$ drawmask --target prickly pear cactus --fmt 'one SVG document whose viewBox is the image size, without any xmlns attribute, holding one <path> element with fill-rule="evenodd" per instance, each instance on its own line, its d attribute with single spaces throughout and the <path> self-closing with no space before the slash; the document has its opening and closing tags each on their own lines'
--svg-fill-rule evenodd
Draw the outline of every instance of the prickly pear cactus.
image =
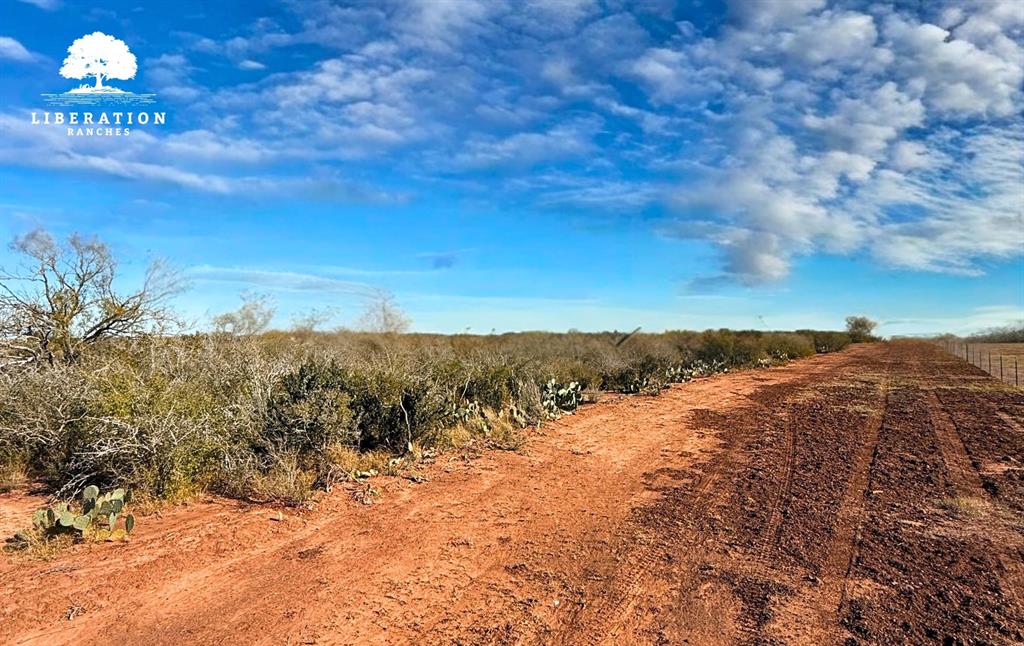
<svg viewBox="0 0 1024 646">
<path fill-rule="evenodd" d="M 90 485 L 84 489 L 82 494 L 83 502 L 95 501 L 100 493 L 99 488 L 94 485 Z"/>
<path fill-rule="evenodd" d="M 568 384 L 559 384 L 554 378 L 541 386 L 542 405 L 549 419 L 556 419 L 564 413 L 570 413 L 576 410 L 582 401 L 582 387 L 575 381 Z"/>
<path fill-rule="evenodd" d="M 124 540 L 133 531 L 135 524 L 135 516 L 129 513 L 125 514 L 125 505 L 130 499 L 130 493 L 123 489 L 116 489 L 108 493 L 103 493 L 93 484 L 82 490 L 81 505 L 72 509 L 70 504 L 63 502 L 35 511 L 32 516 L 32 527 L 39 533 L 45 536 L 71 533 L 82 539 L 99 540 Z M 24 535 L 22 538 L 8 540 L 7 543 L 27 547 L 29 542 Z"/>
</svg>

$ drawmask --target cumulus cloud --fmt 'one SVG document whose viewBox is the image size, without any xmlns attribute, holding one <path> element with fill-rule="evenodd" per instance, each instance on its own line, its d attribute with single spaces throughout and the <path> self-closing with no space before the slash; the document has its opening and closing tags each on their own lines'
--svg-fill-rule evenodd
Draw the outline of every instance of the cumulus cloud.
<svg viewBox="0 0 1024 646">
<path fill-rule="evenodd" d="M 728 5 L 730 11 L 743 25 L 757 29 L 764 29 L 773 27 L 777 25 L 787 25 L 813 11 L 823 8 L 826 0 L 731 0 Z"/>
<path fill-rule="evenodd" d="M 339 3 L 317 0 L 287 4 L 287 15 L 256 20 L 224 34 L 183 34 L 183 50 L 145 61 L 143 74 L 162 98 L 190 107 L 182 130 L 136 137 L 130 142 L 77 142 L 56 138 L 24 138 L 15 126 L 0 152 L 9 163 L 82 170 L 228 194 L 287 192 L 379 201 L 404 197 L 345 180 L 350 168 L 430 190 L 440 185 L 470 199 L 607 217 L 653 220 L 662 234 L 710 243 L 722 261 L 697 283 L 783 281 L 803 255 L 860 253 L 885 266 L 976 275 L 990 260 L 1016 257 L 1024 247 L 1021 109 L 1024 78 L 1024 6 L 1013 0 L 970 0 L 927 3 L 806 0 L 730 0 L 724 16 L 659 2 L 432 0 Z M 247 75 L 236 85 L 205 87 L 202 70 L 224 65 L 243 70 L 281 69 L 286 71 Z M 297 46 L 304 57 L 276 58 Z M 25 55 L 8 43 L 9 59 Z"/>
<path fill-rule="evenodd" d="M 992 47 L 993 41 L 987 39 L 993 51 L 988 51 L 934 24 L 920 23 L 898 16 L 891 16 L 884 20 L 884 33 L 895 55 L 894 72 L 907 80 L 909 85 L 919 90 L 930 107 L 944 116 L 961 119 L 979 116 L 1009 116 L 1020 110 L 1015 105 L 1024 75 L 1023 54 L 1016 44 L 1004 35 L 1005 40 L 994 41 L 1004 47 Z"/>
<path fill-rule="evenodd" d="M 1024 248 L 1024 187 L 1020 110 L 1024 57 L 1020 56 L 1021 16 L 1009 3 L 986 2 L 942 11 L 945 28 L 894 6 L 872 5 L 840 12 L 819 2 L 742 2 L 731 5 L 735 20 L 718 39 L 681 40 L 673 46 L 650 49 L 634 61 L 629 69 L 656 103 L 685 102 L 717 106 L 698 170 L 672 197 L 679 216 L 663 229 L 674 235 L 710 240 L 722 251 L 722 274 L 706 276 L 708 281 L 735 280 L 753 284 L 785 278 L 796 256 L 818 252 L 847 252 L 865 248 L 882 264 L 918 270 L 978 274 L 985 259 L 1013 257 Z M 774 70 L 771 90 L 742 69 Z"/>
</svg>

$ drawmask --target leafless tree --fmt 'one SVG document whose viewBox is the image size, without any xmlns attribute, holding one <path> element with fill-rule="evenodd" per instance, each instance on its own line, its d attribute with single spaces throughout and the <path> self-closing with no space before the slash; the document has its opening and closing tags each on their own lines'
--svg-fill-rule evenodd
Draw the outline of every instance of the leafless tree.
<svg viewBox="0 0 1024 646">
<path fill-rule="evenodd" d="M 333 307 L 325 307 L 321 308 L 312 308 L 306 311 L 293 315 L 292 319 L 291 328 L 293 332 L 308 334 L 316 331 L 338 314 L 338 310 Z"/>
<path fill-rule="evenodd" d="M 407 332 L 411 324 L 411 320 L 397 305 L 393 296 L 390 292 L 379 290 L 367 305 L 358 322 L 358 328 L 364 331 L 397 334 Z"/>
<path fill-rule="evenodd" d="M 148 267 L 140 287 L 124 293 L 115 287 L 117 262 L 106 245 L 98 240 L 73 234 L 62 245 L 44 230 L 38 229 L 14 239 L 10 248 L 22 257 L 21 263 L 13 269 L 0 268 L 0 365 L 44 361 L 50 364 L 77 362 L 86 347 L 104 339 L 159 332 L 175 320 L 168 301 L 185 286 L 179 275 L 162 262 L 156 260 Z"/>
<path fill-rule="evenodd" d="M 241 295 L 243 303 L 237 310 L 218 315 L 213 318 L 213 324 L 216 332 L 242 336 L 250 336 L 266 331 L 276 313 L 276 308 L 269 295 L 246 292 Z"/>
</svg>

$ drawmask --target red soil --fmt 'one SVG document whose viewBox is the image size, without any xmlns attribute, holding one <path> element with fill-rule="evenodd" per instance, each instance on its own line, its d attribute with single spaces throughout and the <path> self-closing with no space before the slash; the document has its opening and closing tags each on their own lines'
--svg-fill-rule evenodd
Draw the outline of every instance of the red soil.
<svg viewBox="0 0 1024 646">
<path fill-rule="evenodd" d="M 1020 643 L 1024 633 L 1024 394 L 925 343 L 868 344 L 769 370 L 722 375 L 671 388 L 659 397 L 617 397 L 536 431 L 520 453 L 488 452 L 476 459 L 446 456 L 422 470 L 428 482 L 377 478 L 380 501 L 364 507 L 340 491 L 326 497 L 315 511 L 298 514 L 222 501 L 187 505 L 141 520 L 130 544 L 78 545 L 51 562 L 0 558 L 0 642 L 16 644 L 443 644 Z M 0 497 L 0 530 L 11 532 L 38 501 L 9 495 Z"/>
</svg>

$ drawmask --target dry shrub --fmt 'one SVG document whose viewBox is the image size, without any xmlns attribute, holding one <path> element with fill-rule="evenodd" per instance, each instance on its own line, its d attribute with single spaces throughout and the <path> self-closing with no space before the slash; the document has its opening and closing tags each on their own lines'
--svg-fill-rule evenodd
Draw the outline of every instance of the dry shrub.
<svg viewBox="0 0 1024 646">
<path fill-rule="evenodd" d="M 74 365 L 6 367 L 0 374 L 0 469 L 42 481 L 58 496 L 69 497 L 88 484 L 128 487 L 141 497 L 173 501 L 207 489 L 246 499 L 301 504 L 315 491 L 358 473 L 396 471 L 403 462 L 395 460 L 424 448 L 459 449 L 474 445 L 518 449 L 525 439 L 521 428 L 573 410 L 579 398 L 551 401 L 550 394 L 576 382 L 577 388 L 657 393 L 668 383 L 700 372 L 780 361 L 841 346 L 842 334 L 809 332 L 799 334 L 721 331 L 650 334 L 521 333 L 489 336 L 357 333 L 322 334 L 306 331 L 299 335 L 277 332 L 260 335 L 200 334 L 172 337 L 136 337 L 97 344 Z"/>
<path fill-rule="evenodd" d="M 258 461 L 248 460 L 235 462 L 225 468 L 217 485 L 222 492 L 248 501 L 263 503 L 275 503 L 298 507 L 313 497 L 316 474 L 302 467 L 300 458 L 295 451 L 282 451 Z"/>
</svg>

